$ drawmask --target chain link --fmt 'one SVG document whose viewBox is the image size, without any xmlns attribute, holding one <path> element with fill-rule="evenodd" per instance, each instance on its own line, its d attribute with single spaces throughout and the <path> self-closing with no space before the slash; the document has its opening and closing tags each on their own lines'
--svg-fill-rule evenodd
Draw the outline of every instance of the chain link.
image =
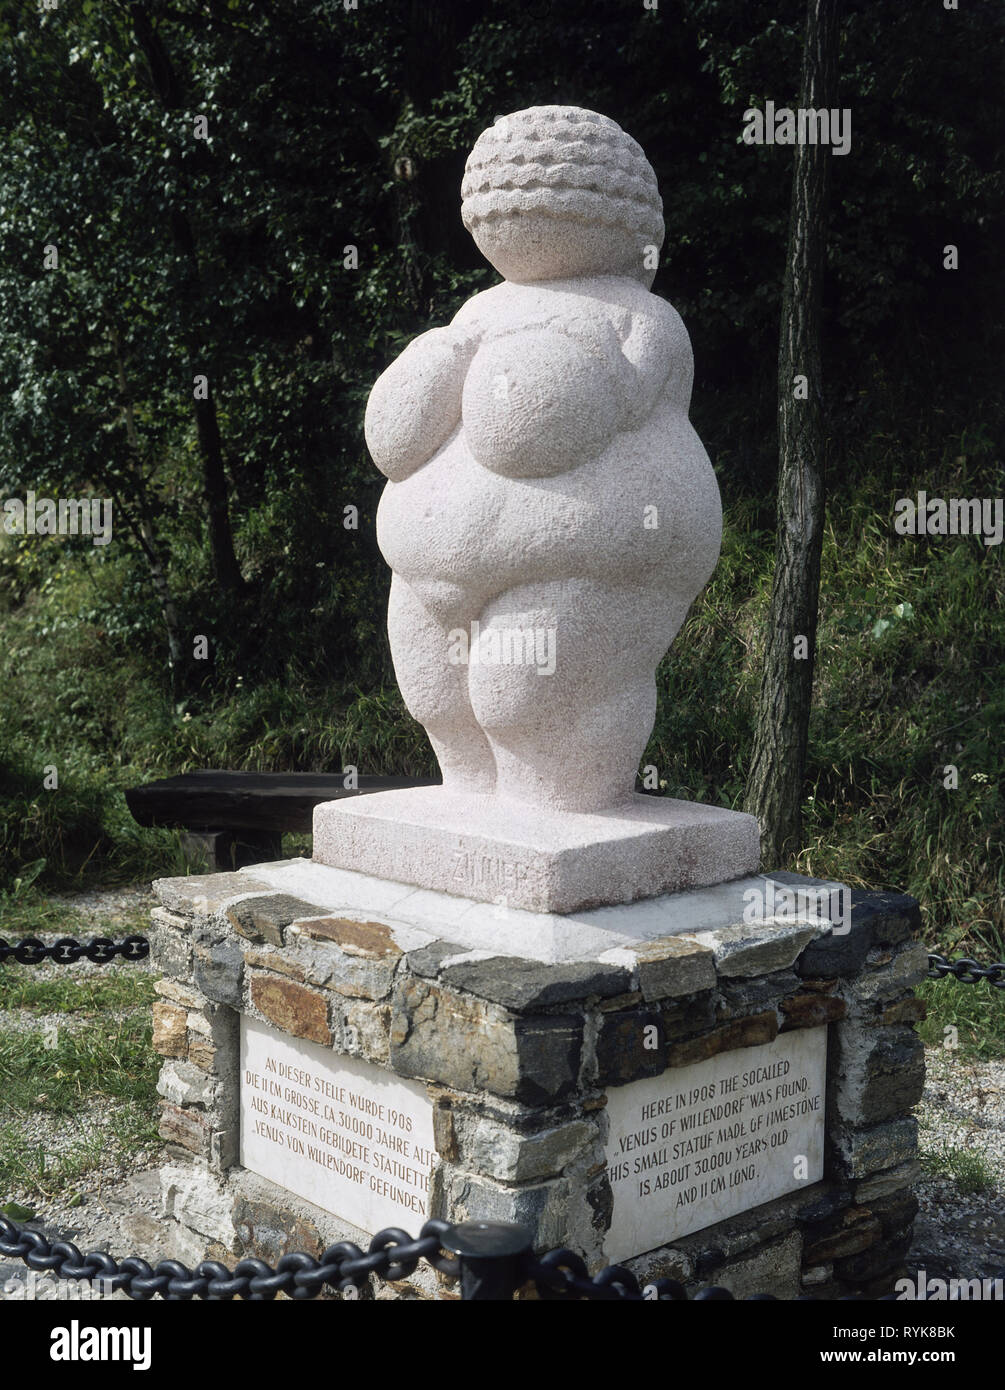
<svg viewBox="0 0 1005 1390">
<path fill-rule="evenodd" d="M 581 1257 L 567 1249 L 557 1249 L 539 1258 L 528 1257 L 524 1277 L 534 1280 L 542 1300 L 666 1301 L 685 1302 L 689 1299 L 685 1287 L 675 1279 L 663 1278 L 649 1281 L 641 1288 L 635 1276 L 621 1266 L 610 1266 L 591 1278 Z M 694 1294 L 693 1301 L 738 1301 L 732 1291 L 720 1286 L 706 1286 Z M 845 1302 L 880 1301 L 888 1302 L 901 1301 L 898 1293 L 892 1292 L 871 1300 L 860 1294 L 840 1295 L 836 1301 Z M 747 1295 L 742 1301 L 780 1301 L 774 1294 L 760 1292 Z M 791 1301 L 806 1302 L 825 1301 L 810 1293 L 803 1293 Z M 998 1285 L 1005 1284 L 1005 1268 L 1000 1268 L 992 1277 Z M 936 1299 L 945 1295 L 934 1292 L 925 1295 L 926 1299 Z"/>
<path fill-rule="evenodd" d="M 178 1261 L 162 1261 L 155 1266 L 136 1256 L 119 1261 L 101 1251 L 84 1255 L 69 1241 L 50 1242 L 41 1233 L 20 1227 L 0 1215 L 0 1256 L 19 1258 L 34 1270 L 47 1272 L 61 1279 L 100 1281 L 103 1293 L 123 1290 L 133 1300 L 146 1301 L 156 1296 L 168 1301 L 241 1299 L 267 1302 L 281 1293 L 296 1301 L 316 1298 L 326 1286 L 341 1293 L 358 1288 L 371 1273 L 388 1282 L 409 1278 L 423 1259 L 437 1271 L 455 1280 L 462 1274 L 462 1260 L 444 1253 L 443 1245 L 454 1229 L 446 1220 L 427 1220 L 415 1241 L 401 1228 L 386 1228 L 372 1238 L 368 1253 L 348 1241 L 329 1246 L 318 1259 L 302 1251 L 283 1255 L 275 1268 L 257 1258 L 242 1259 L 232 1271 L 219 1261 L 205 1260 L 192 1270 Z M 611 1265 L 591 1277 L 582 1258 L 566 1247 L 539 1256 L 526 1255 L 514 1276 L 513 1292 L 527 1282 L 533 1282 L 542 1301 L 689 1301 L 684 1285 L 670 1278 L 653 1279 L 641 1287 L 636 1277 L 623 1266 Z M 693 1301 L 735 1301 L 735 1294 L 719 1285 L 698 1290 Z M 748 1295 L 744 1301 L 779 1301 L 775 1295 L 762 1292 Z M 800 1294 L 794 1301 L 819 1302 L 812 1294 Z M 864 1301 L 861 1295 L 845 1295 L 837 1301 Z M 897 1293 L 882 1295 L 877 1301 L 897 1301 Z M 1005 1269 L 999 1269 L 993 1278 L 1005 1282 Z"/>
<path fill-rule="evenodd" d="M 928 978 L 939 979 L 951 976 L 961 983 L 974 984 L 983 979 L 996 989 L 1005 989 L 1005 963 L 999 961 L 984 968 L 977 962 L 968 958 L 959 958 L 952 962 L 942 955 L 935 953 L 929 953 L 928 958 L 929 967 Z"/>
<path fill-rule="evenodd" d="M 242 1259 L 232 1271 L 219 1261 L 206 1260 L 192 1270 L 176 1260 L 161 1261 L 154 1267 L 137 1256 L 118 1261 L 101 1251 L 83 1255 L 70 1241 L 51 1242 L 38 1232 L 21 1228 L 0 1215 L 0 1255 L 20 1259 L 32 1269 L 49 1272 L 58 1278 L 100 1280 L 108 1292 L 124 1290 L 131 1299 L 145 1301 L 157 1295 L 168 1301 L 199 1299 L 221 1301 L 238 1298 L 254 1301 L 273 1300 L 280 1291 L 295 1300 L 315 1299 L 326 1285 L 343 1292 L 350 1287 L 358 1289 L 369 1273 L 393 1282 L 410 1277 L 422 1259 L 444 1275 L 459 1276 L 459 1262 L 441 1251 L 441 1240 L 451 1223 L 437 1220 L 426 1221 L 416 1241 L 404 1230 L 388 1227 L 372 1238 L 368 1253 L 348 1241 L 328 1247 L 318 1259 L 302 1251 L 282 1255 L 275 1269 L 260 1259 Z"/>
<path fill-rule="evenodd" d="M 591 1277 L 582 1258 L 566 1247 L 551 1251 L 539 1258 L 529 1258 L 526 1267 L 526 1278 L 534 1280 L 541 1300 L 640 1301 L 688 1301 L 687 1291 L 679 1281 L 669 1278 L 654 1279 L 641 1286 L 635 1276 L 623 1266 L 609 1266 Z M 734 1295 L 722 1287 L 710 1287 L 700 1290 L 693 1301 L 733 1301 Z M 771 1294 L 754 1294 L 749 1299 L 757 1301 L 777 1301 Z"/>
<path fill-rule="evenodd" d="M 13 945 L 0 938 L 0 966 L 10 959 L 25 965 L 36 965 L 49 958 L 59 965 L 74 964 L 83 957 L 99 965 L 108 963 L 117 957 L 129 962 L 137 962 L 150 956 L 150 943 L 143 935 L 132 935 L 117 943 L 106 937 L 93 937 L 85 943 L 66 937 L 48 945 L 36 937 L 28 937 Z"/>
<path fill-rule="evenodd" d="M 526 1268 L 527 1278 L 534 1280 L 541 1298 L 547 1300 L 560 1300 L 590 1298 L 600 1301 L 642 1301 L 642 1292 L 635 1277 L 621 1267 L 613 1266 L 592 1279 L 582 1258 L 567 1248 L 558 1248 L 537 1259 L 528 1260 Z"/>
</svg>

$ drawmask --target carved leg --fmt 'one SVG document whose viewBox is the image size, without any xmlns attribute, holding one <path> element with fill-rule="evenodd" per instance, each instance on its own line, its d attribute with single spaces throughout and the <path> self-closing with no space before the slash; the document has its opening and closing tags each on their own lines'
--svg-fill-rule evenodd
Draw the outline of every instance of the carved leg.
<svg viewBox="0 0 1005 1390">
<path fill-rule="evenodd" d="M 656 706 L 650 603 L 594 581 L 575 580 L 520 586 L 494 600 L 481 615 L 481 651 L 487 658 L 469 666 L 470 705 L 495 754 L 498 794 L 571 812 L 601 810 L 624 802 L 633 792 L 638 765 L 652 727 Z M 554 672 L 546 675 L 550 652 L 554 656 Z M 507 641 L 512 660 L 504 662 Z"/>
<path fill-rule="evenodd" d="M 425 729 L 442 770 L 444 785 L 459 791 L 489 793 L 495 785 L 495 764 L 490 746 L 471 710 L 466 666 L 451 664 L 449 658 L 448 627 L 431 615 L 405 581 L 393 575 L 388 608 L 388 632 L 397 680 L 408 710 Z"/>
</svg>

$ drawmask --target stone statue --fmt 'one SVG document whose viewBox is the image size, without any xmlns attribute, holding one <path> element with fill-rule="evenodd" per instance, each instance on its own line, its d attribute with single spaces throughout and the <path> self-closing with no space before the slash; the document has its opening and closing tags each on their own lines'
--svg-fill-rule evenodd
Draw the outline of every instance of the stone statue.
<svg viewBox="0 0 1005 1390">
<path fill-rule="evenodd" d="M 374 461 L 388 478 L 377 517 L 379 546 L 393 573 L 388 625 L 396 674 L 407 707 L 428 733 L 449 788 L 577 812 L 613 807 L 629 799 L 656 710 L 655 670 L 718 559 L 721 529 L 720 495 L 708 457 L 687 416 L 694 367 L 689 339 L 677 311 L 649 291 L 665 229 L 655 175 L 639 145 L 609 118 L 577 107 L 545 106 L 502 117 L 477 140 L 464 171 L 462 217 L 479 248 L 505 280 L 468 301 L 449 325 L 418 336 L 380 378 L 369 397 L 364 432 Z"/>
<path fill-rule="evenodd" d="M 675 309 L 649 292 L 663 235 L 662 206 L 653 171 L 637 143 L 605 116 L 575 107 L 545 106 L 502 117 L 477 140 L 461 188 L 463 222 L 504 282 L 468 300 L 448 326 L 424 333 L 382 374 L 369 397 L 364 430 L 373 459 L 389 479 L 376 516 L 379 546 L 393 572 L 388 627 L 396 674 L 407 707 L 427 731 L 443 772 L 443 787 L 408 788 L 323 804 L 314 811 L 314 860 L 329 867 L 538 913 L 561 914 L 720 882 L 757 869 L 758 837 L 755 819 L 723 808 L 635 794 L 635 779 L 656 710 L 655 670 L 719 556 L 721 503 L 713 470 L 687 415 L 693 371 L 689 338 Z"/>
</svg>

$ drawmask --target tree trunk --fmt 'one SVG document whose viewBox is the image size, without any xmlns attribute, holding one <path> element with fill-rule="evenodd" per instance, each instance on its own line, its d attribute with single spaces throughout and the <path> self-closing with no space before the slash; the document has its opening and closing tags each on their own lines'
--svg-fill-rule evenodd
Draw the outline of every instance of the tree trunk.
<svg viewBox="0 0 1005 1390">
<path fill-rule="evenodd" d="M 192 376 L 204 374 L 211 386 L 205 399 L 192 399 L 203 478 L 214 579 L 223 591 L 240 593 L 243 583 L 235 552 L 229 514 L 227 484 L 218 418 L 212 388 L 212 370 L 202 360 L 211 329 L 209 309 L 202 284 L 197 249 L 191 223 L 183 207 L 175 206 L 170 219 L 173 238 L 188 267 L 189 286 L 193 303 L 199 307 L 198 322 L 191 324 L 186 335 L 190 359 L 190 372 L 186 389 L 193 391 Z M 145 8 L 133 0 L 130 7 L 136 39 L 146 57 L 155 94 L 165 110 L 178 110 L 183 102 L 180 85 L 167 52 Z"/>
<path fill-rule="evenodd" d="M 768 632 L 746 807 L 760 821 L 762 862 L 770 868 L 780 864 L 800 847 L 801 811 L 813 679 L 825 496 L 826 430 L 820 344 L 820 302 L 824 266 L 831 149 L 828 145 L 795 145 L 788 247 L 783 291 L 778 376 L 779 462 L 776 553 Z M 838 0 L 808 0 L 802 64 L 800 106 L 806 109 L 834 108 L 837 90 Z M 806 377 L 804 399 L 796 388 L 795 378 Z"/>
<path fill-rule="evenodd" d="M 139 519 L 134 518 L 120 496 L 115 497 L 115 508 L 122 511 L 148 564 L 152 584 L 160 605 L 167 637 L 169 674 L 172 696 L 177 700 L 181 687 L 183 653 L 180 624 L 161 551 L 152 523 L 143 474 L 142 455 L 137 432 L 131 396 L 126 377 L 119 332 L 112 326 L 109 336 L 114 352 L 128 445 L 133 462 L 134 488 Z"/>
<path fill-rule="evenodd" d="M 114 479 L 107 473 L 102 482 L 113 502 L 115 513 L 123 516 L 147 562 L 150 572 L 152 585 L 158 599 L 164 621 L 168 645 L 168 672 L 172 698 L 176 700 L 183 691 L 184 655 L 180 622 L 167 576 L 166 567 L 150 518 L 142 483 L 136 482 L 136 516 L 116 486 Z"/>
</svg>

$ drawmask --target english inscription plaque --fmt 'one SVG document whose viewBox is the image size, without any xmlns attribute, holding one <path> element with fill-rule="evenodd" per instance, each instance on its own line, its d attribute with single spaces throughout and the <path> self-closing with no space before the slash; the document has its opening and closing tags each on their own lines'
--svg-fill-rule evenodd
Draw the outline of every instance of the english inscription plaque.
<svg viewBox="0 0 1005 1390">
<path fill-rule="evenodd" d="M 620 1261 L 653 1249 L 819 1180 L 823 1172 L 826 1027 L 785 1033 L 770 1044 L 736 1050 L 608 1091 L 607 1170 L 613 1193 L 612 1221 L 604 1249 L 609 1261 Z"/>
<path fill-rule="evenodd" d="M 422 1085 L 395 1077 L 372 1063 L 339 1055 L 306 1040 L 296 1039 L 254 1019 L 241 1016 L 241 1162 L 243 1166 L 371 1234 L 387 1226 L 400 1226 L 415 1236 L 427 1214 L 430 1177 L 435 1158 L 431 1103 Z"/>
</svg>

